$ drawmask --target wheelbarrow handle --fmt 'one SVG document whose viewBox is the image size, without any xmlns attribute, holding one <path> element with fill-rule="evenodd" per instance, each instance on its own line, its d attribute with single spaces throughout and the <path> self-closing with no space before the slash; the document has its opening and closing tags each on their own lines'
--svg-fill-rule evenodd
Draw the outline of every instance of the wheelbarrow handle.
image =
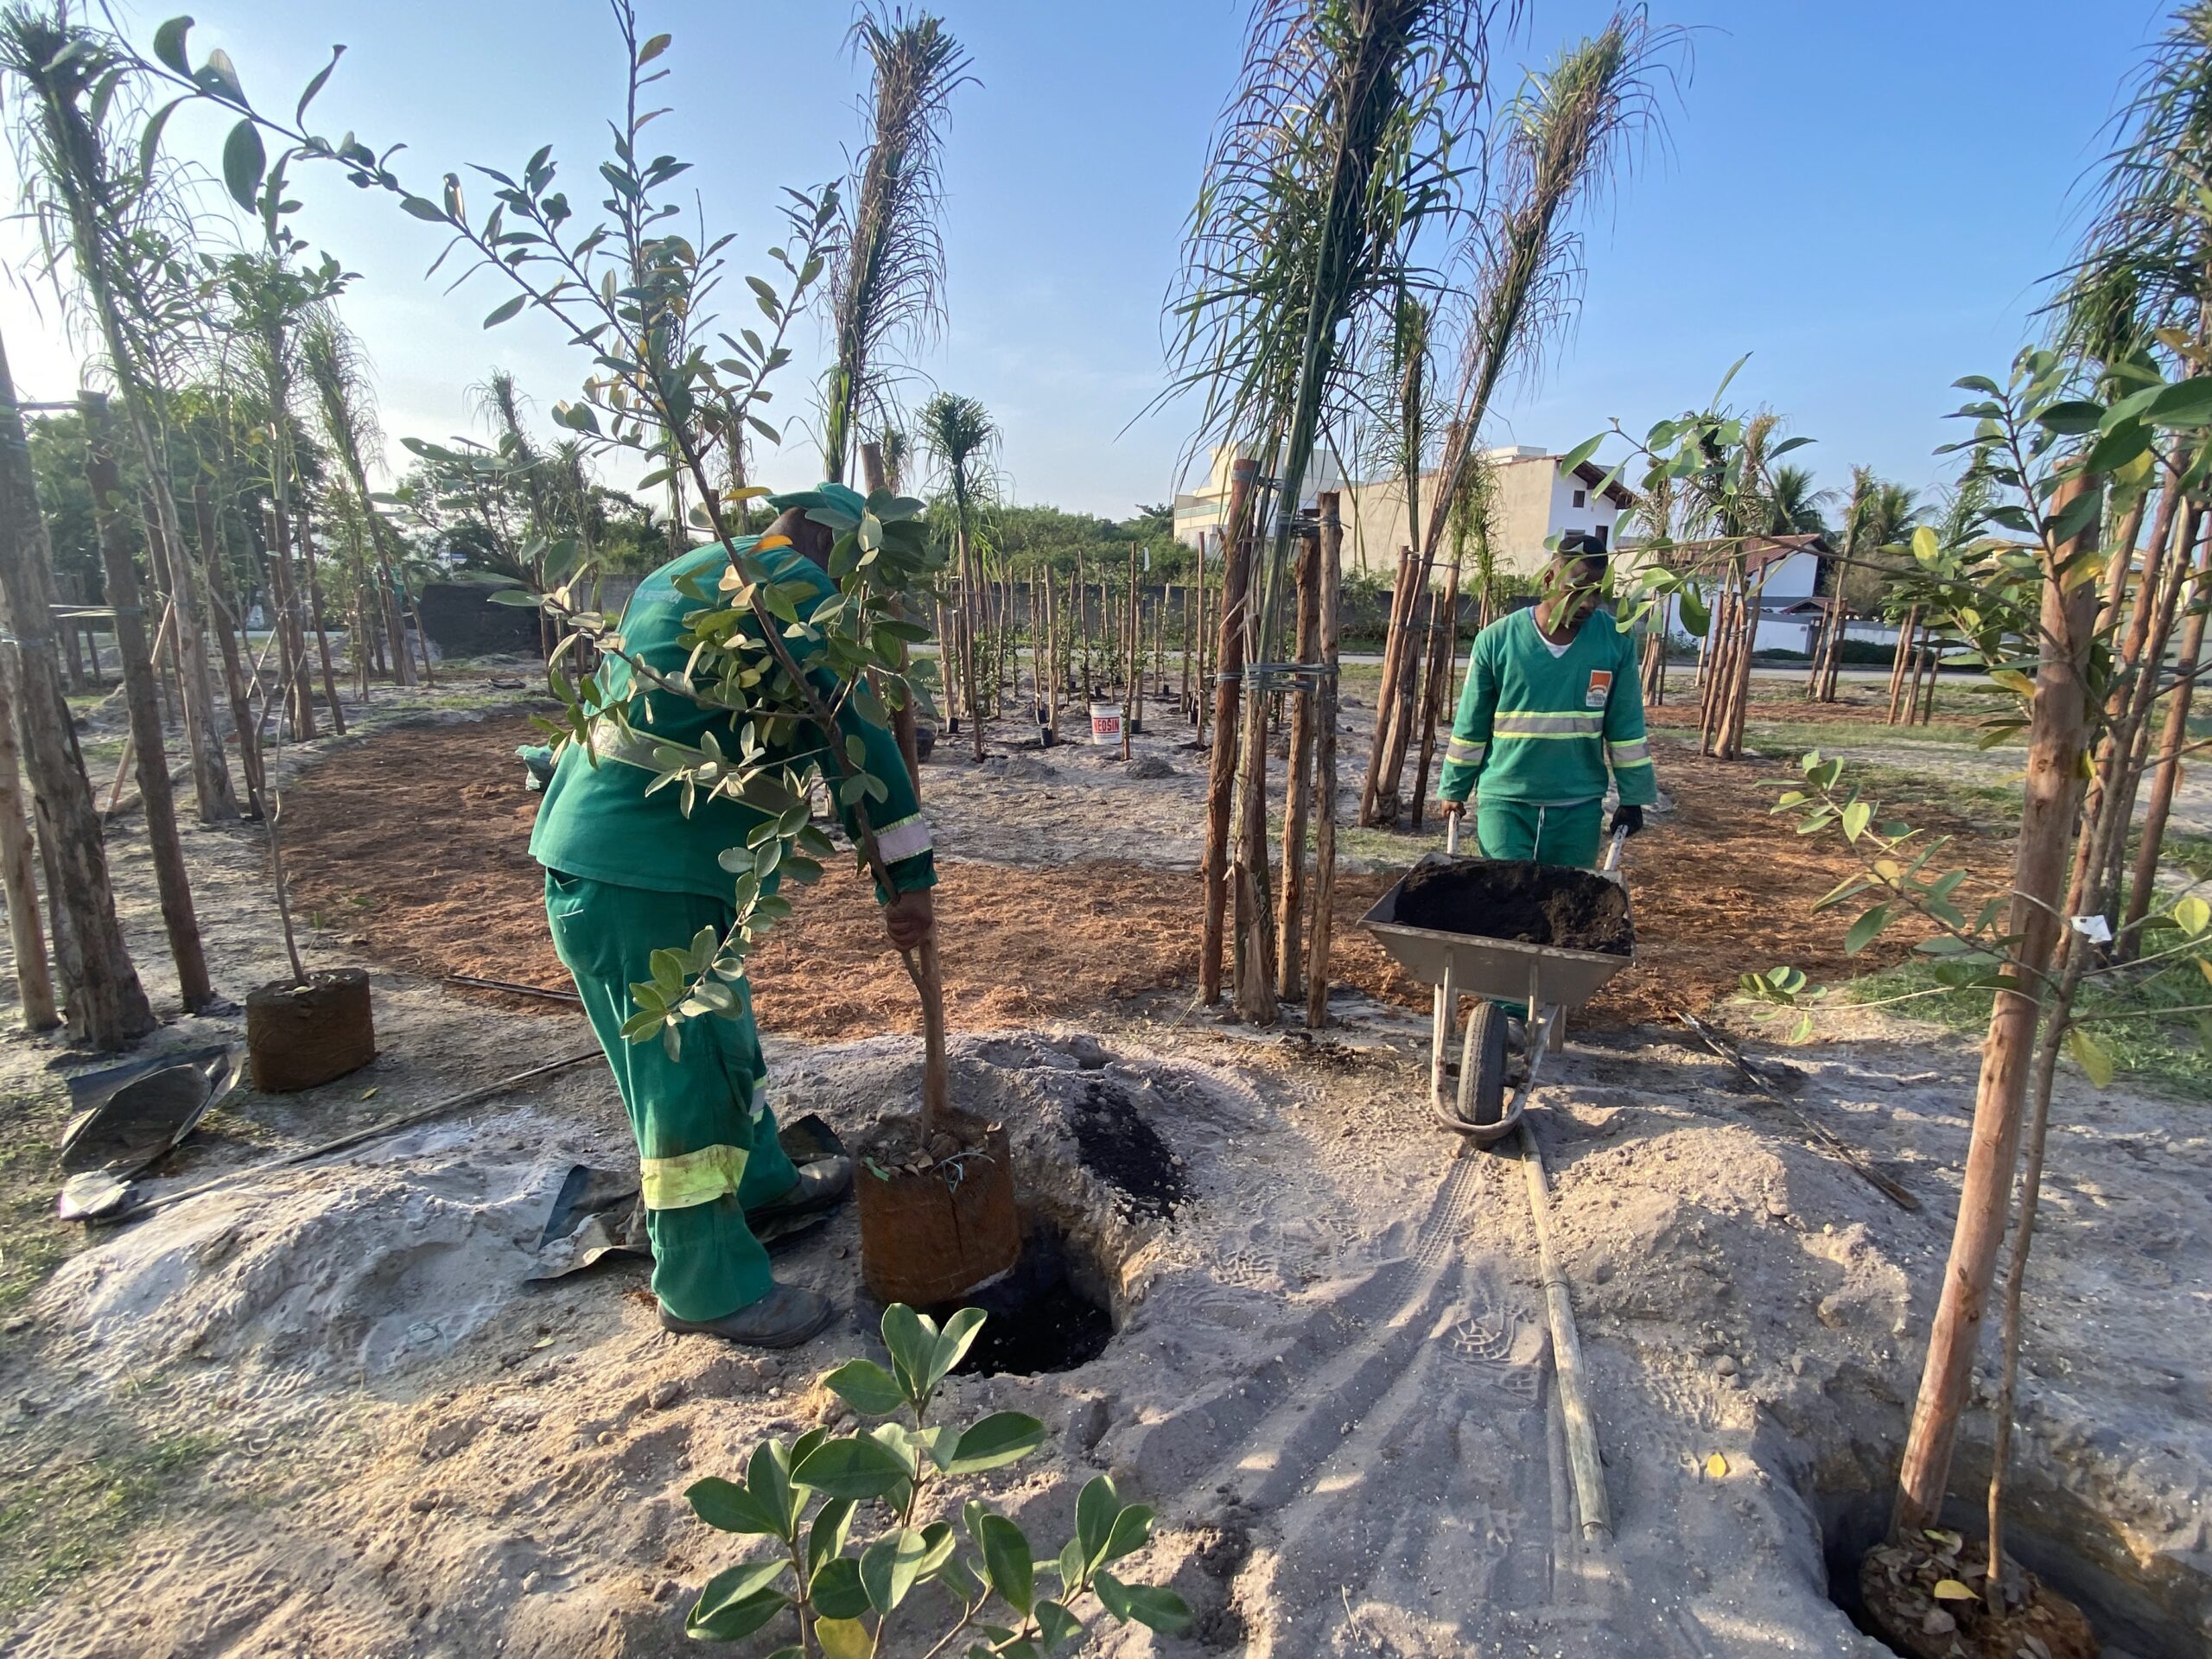
<svg viewBox="0 0 2212 1659">
<path fill-rule="evenodd" d="M 1625 842 L 1630 832 L 1624 825 L 1614 830 L 1601 868 L 1602 872 L 1610 874 L 1618 870 Z"/>
<path fill-rule="evenodd" d="M 1457 855 L 1461 823 L 1464 814 L 1463 810 L 1447 810 L 1446 814 L 1446 853 L 1449 855 Z"/>
</svg>

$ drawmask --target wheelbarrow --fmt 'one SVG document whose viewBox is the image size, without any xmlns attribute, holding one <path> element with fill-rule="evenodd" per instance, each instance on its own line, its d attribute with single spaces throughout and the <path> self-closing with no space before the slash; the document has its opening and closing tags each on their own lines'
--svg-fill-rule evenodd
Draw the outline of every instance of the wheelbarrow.
<svg viewBox="0 0 2212 1659">
<path fill-rule="evenodd" d="M 1435 986 L 1429 1106 L 1438 1124 L 1487 1148 L 1511 1134 L 1522 1121 L 1544 1055 L 1563 1048 L 1566 1015 L 1582 1007 L 1609 980 L 1633 962 L 1633 956 L 1548 946 L 1402 925 L 1395 918 L 1405 880 L 1402 877 L 1360 920 L 1394 960 L 1418 979 Z M 1507 1017 L 1498 1001 L 1525 1001 L 1527 1071 L 1508 1096 Z M 1465 1019 L 1454 1101 L 1446 1101 L 1449 1051 L 1459 998 L 1473 999 Z M 1415 869 L 1456 861 L 1459 815 L 1448 818 L 1446 851 L 1426 855 Z M 1624 886 L 1619 864 L 1625 830 L 1615 831 L 1599 873 Z"/>
</svg>

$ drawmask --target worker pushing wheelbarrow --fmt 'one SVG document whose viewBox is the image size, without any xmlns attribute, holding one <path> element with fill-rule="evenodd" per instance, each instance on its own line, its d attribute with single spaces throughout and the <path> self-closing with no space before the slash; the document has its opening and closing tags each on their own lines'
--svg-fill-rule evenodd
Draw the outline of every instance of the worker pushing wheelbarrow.
<svg viewBox="0 0 2212 1659">
<path fill-rule="evenodd" d="M 1447 813 L 1447 853 L 1427 856 L 1362 919 L 1396 962 L 1436 988 L 1432 1053 L 1431 1105 L 1440 1122 L 1486 1147 L 1502 1139 L 1519 1123 L 1544 1053 L 1561 1046 L 1565 1020 L 1634 958 L 1626 890 L 1618 873 L 1621 849 L 1657 796 L 1644 727 L 1636 641 L 1600 606 L 1609 565 L 1603 536 L 1569 533 L 1548 567 L 1539 602 L 1497 620 L 1476 637 L 1438 791 Z M 1456 1094 L 1447 1102 L 1446 1083 L 1461 996 L 1475 999 L 1464 1023 Z M 1458 856 L 1461 817 L 1473 796 L 1478 859 Z M 1619 795 L 1602 872 L 1598 865 L 1609 780 Z M 1518 1046 L 1527 1061 L 1508 1098 L 1510 1051 Z"/>
</svg>

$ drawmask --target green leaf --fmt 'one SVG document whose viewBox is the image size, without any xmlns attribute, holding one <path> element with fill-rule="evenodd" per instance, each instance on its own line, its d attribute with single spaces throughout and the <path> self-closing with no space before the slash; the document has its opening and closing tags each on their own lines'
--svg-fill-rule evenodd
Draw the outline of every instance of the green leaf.
<svg viewBox="0 0 2212 1659">
<path fill-rule="evenodd" d="M 1107 1541 L 1103 1558 L 1106 1561 L 1116 1560 L 1141 1548 L 1149 1541 L 1155 1511 L 1145 1505 L 1130 1505 L 1123 1508 L 1116 1516 Z"/>
<path fill-rule="evenodd" d="M 1557 474 L 1564 474 L 1572 473 L 1592 456 L 1602 443 L 1606 434 L 1600 433 L 1586 440 L 1560 459 L 1556 466 Z"/>
<path fill-rule="evenodd" d="M 858 1617 L 848 1618 L 817 1618 L 815 1633 L 817 1644 L 827 1659 L 872 1659 L 875 1650 L 874 1637 Z"/>
<path fill-rule="evenodd" d="M 190 78 L 191 72 L 187 47 L 187 38 L 195 19 L 187 15 L 168 18 L 157 28 L 153 36 L 152 49 L 157 60 L 181 76 Z"/>
<path fill-rule="evenodd" d="M 716 1529 L 735 1534 L 785 1537 L 784 1517 L 760 1501 L 746 1488 L 727 1479 L 710 1477 L 697 1481 L 687 1489 L 686 1496 L 701 1520 Z"/>
<path fill-rule="evenodd" d="M 1082 1634 L 1084 1626 L 1060 1601 L 1047 1599 L 1038 1603 L 1035 1616 L 1047 1648 L 1056 1647 Z"/>
<path fill-rule="evenodd" d="M 807 1570 L 810 1584 L 820 1573 L 825 1563 L 837 1557 L 844 1548 L 849 1534 L 855 1505 L 851 1500 L 828 1500 L 817 1510 L 808 1531 L 806 1552 Z"/>
<path fill-rule="evenodd" d="M 1034 1567 L 1031 1546 L 1020 1528 L 1011 1519 L 985 1512 L 976 1524 L 977 1541 L 982 1549 L 985 1573 L 997 1593 L 1018 1611 L 1027 1615 L 1032 1607 L 1034 1592 Z"/>
<path fill-rule="evenodd" d="M 1022 1414 L 1009 1411 L 992 1413 L 963 1432 L 944 1468 L 950 1475 L 971 1474 L 1007 1465 L 1025 1456 L 1045 1442 L 1046 1429 L 1039 1421 Z"/>
<path fill-rule="evenodd" d="M 929 1547 L 919 1529 L 909 1527 L 881 1539 L 864 1551 L 860 1560 L 860 1576 L 871 1604 L 879 1614 L 888 1615 L 902 1603 L 915 1584 Z"/>
<path fill-rule="evenodd" d="M 966 1356 L 987 1316 L 980 1308 L 967 1307 L 957 1310 L 947 1321 L 937 1337 L 928 1363 L 927 1387 L 932 1389 Z"/>
<path fill-rule="evenodd" d="M 878 1440 L 862 1436 L 826 1440 L 793 1465 L 791 1480 L 831 1497 L 859 1500 L 879 1497 L 911 1475 L 912 1468 Z"/>
<path fill-rule="evenodd" d="M 904 1303 L 894 1303 L 887 1307 L 880 1321 L 880 1332 L 899 1382 L 917 1402 L 928 1395 L 936 1380 L 928 1375 L 938 1332 L 933 1323 Z"/>
<path fill-rule="evenodd" d="M 1694 638 L 1704 638 L 1710 626 L 1709 608 L 1701 593 L 1694 586 L 1686 586 L 1679 591 L 1678 602 L 1680 620 L 1685 630 Z"/>
<path fill-rule="evenodd" d="M 498 306 L 485 319 L 482 327 L 487 330 L 506 322 L 520 313 L 528 301 L 528 295 L 518 294 Z"/>
<path fill-rule="evenodd" d="M 222 162 L 226 188 L 234 201 L 249 213 L 257 211 L 257 198 L 266 168 L 266 155 L 257 125 L 251 118 L 239 120 L 230 131 L 224 146 Z"/>
<path fill-rule="evenodd" d="M 1886 926 L 1890 919 L 1890 906 L 1885 903 L 1874 906 L 1856 918 L 1847 933 L 1844 946 L 1847 955 L 1856 955 L 1874 940 Z"/>
<path fill-rule="evenodd" d="M 2098 1089 L 2108 1088 L 2113 1080 L 2115 1068 L 2113 1055 L 2083 1027 L 2077 1025 L 2069 1027 L 2066 1040 L 2069 1052 Z"/>
<path fill-rule="evenodd" d="M 1871 820 L 1873 809 L 1872 804 L 1862 800 L 1853 802 L 1846 807 L 1841 815 L 1842 828 L 1848 840 L 1854 842 L 1864 834 Z"/>
<path fill-rule="evenodd" d="M 2212 423 L 2212 377 L 2199 376 L 2163 387 L 2144 408 L 2144 416 L 2156 424 L 2171 427 L 2201 427 Z"/>
<path fill-rule="evenodd" d="M 1103 1570 L 1094 1576 L 1094 1587 L 1101 1602 L 1114 1617 L 1123 1622 L 1135 1622 L 1156 1631 L 1173 1634 L 1187 1627 L 1192 1617 L 1188 1605 L 1176 1592 L 1163 1587 L 1125 1584 Z"/>
<path fill-rule="evenodd" d="M 2034 418 L 2050 431 L 2063 435 L 2078 435 L 2096 430 L 2105 412 L 2103 406 L 2096 403 L 2079 400 L 2069 400 L 2053 404 L 2037 412 Z"/>
<path fill-rule="evenodd" d="M 2107 474 L 2117 471 L 2148 451 L 2152 441 L 2152 429 L 2140 420 L 2124 420 L 2101 435 L 2089 450 L 2082 463 L 2086 473 Z"/>
<path fill-rule="evenodd" d="M 789 1604 L 790 1597 L 769 1586 L 791 1566 L 787 1559 L 777 1559 L 742 1564 L 716 1574 L 703 1588 L 687 1620 L 687 1633 L 710 1640 L 734 1641 L 753 1633 Z"/>
<path fill-rule="evenodd" d="M 1114 1522 L 1122 1509 L 1116 1487 L 1109 1476 L 1100 1475 L 1088 1481 L 1078 1496 L 1077 1509 L 1077 1539 L 1086 1568 L 1103 1559 L 1103 1551 L 1111 1535 Z"/>
<path fill-rule="evenodd" d="M 824 1618 L 857 1619 L 867 1612 L 871 1605 L 860 1573 L 858 1561 L 841 1554 L 827 1561 L 815 1574 L 810 1592 L 817 1615 Z"/>
<path fill-rule="evenodd" d="M 526 588 L 510 587 L 493 590 L 486 597 L 489 603 L 519 608 L 539 608 L 542 602 L 540 596 Z"/>
<path fill-rule="evenodd" d="M 821 1380 L 853 1409 L 866 1416 L 887 1416 L 905 1409 L 911 1399 L 891 1373 L 869 1360 L 855 1359 L 831 1371 Z"/>
<path fill-rule="evenodd" d="M 650 38 L 639 48 L 637 60 L 639 67 L 652 61 L 668 48 L 672 41 L 672 35 L 663 33 Z"/>
</svg>

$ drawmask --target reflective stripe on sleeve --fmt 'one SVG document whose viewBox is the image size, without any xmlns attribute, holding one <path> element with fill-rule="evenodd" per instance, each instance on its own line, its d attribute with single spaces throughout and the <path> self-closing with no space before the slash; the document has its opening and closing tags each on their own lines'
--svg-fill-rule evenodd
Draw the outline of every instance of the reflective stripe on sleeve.
<svg viewBox="0 0 2212 1659">
<path fill-rule="evenodd" d="M 1479 765 L 1486 756 L 1487 744 L 1452 737 L 1446 742 L 1446 763 L 1467 766 Z"/>
<path fill-rule="evenodd" d="M 641 1189 L 646 1207 L 656 1210 L 682 1209 L 706 1204 L 737 1191 L 750 1154 L 747 1149 L 720 1143 L 674 1157 L 641 1160 Z"/>
<path fill-rule="evenodd" d="M 1616 770 L 1649 765 L 1651 760 L 1648 741 L 1641 739 L 1624 742 L 1608 742 L 1607 748 L 1610 763 Z"/>
<path fill-rule="evenodd" d="M 877 830 L 875 835 L 879 853 L 886 865 L 896 863 L 931 849 L 933 844 L 931 827 L 924 817 L 918 813 Z"/>
</svg>

